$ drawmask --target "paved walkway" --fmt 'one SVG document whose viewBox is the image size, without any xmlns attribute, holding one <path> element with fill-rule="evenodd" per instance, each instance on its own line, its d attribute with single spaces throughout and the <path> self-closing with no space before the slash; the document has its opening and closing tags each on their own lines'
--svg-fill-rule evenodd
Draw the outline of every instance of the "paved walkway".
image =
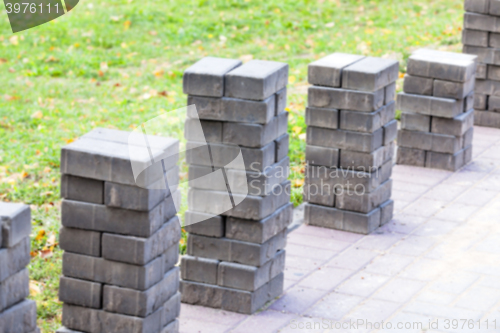
<svg viewBox="0 0 500 333">
<path fill-rule="evenodd" d="M 307 226 L 301 226 L 289 235 L 285 279 L 285 294 L 269 305 L 266 310 L 251 316 L 183 304 L 181 312 L 181 333 L 209 333 L 236 332 L 240 333 L 299 332 L 500 332 L 500 130 L 476 127 L 474 142 L 474 162 L 456 173 L 405 166 L 396 166 L 393 175 L 394 185 L 393 198 L 396 203 L 396 213 L 392 222 L 367 236 Z M 374 327 L 348 325 L 359 320 L 369 321 Z M 382 320 L 386 329 L 377 329 Z M 387 329 L 388 323 L 392 324 L 392 329 Z"/>
</svg>

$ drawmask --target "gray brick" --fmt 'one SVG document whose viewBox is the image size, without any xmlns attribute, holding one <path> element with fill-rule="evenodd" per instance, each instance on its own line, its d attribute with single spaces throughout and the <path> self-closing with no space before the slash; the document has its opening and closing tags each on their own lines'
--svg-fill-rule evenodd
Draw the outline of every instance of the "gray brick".
<svg viewBox="0 0 500 333">
<path fill-rule="evenodd" d="M 334 208 L 315 205 L 306 203 L 305 208 L 304 219 L 306 224 L 316 226 L 328 228 L 363 234 L 368 234 L 380 226 L 381 218 L 380 208 L 377 208 L 367 214 L 345 211 Z"/>
<path fill-rule="evenodd" d="M 474 106 L 475 94 L 476 93 L 472 92 L 466 97 L 465 96 L 464 103 L 464 112 L 468 111 L 469 110 L 473 109 Z"/>
<path fill-rule="evenodd" d="M 2 263 L 0 266 L 0 282 L 4 281 L 9 277 L 25 268 L 30 262 L 30 237 L 26 237 L 12 247 L 0 249 L 0 262 Z"/>
<path fill-rule="evenodd" d="M 225 96 L 229 97 L 254 100 L 263 100 L 271 96 L 282 89 L 285 88 L 288 82 L 288 64 L 279 62 L 257 60 L 253 60 L 226 74 L 225 81 Z"/>
<path fill-rule="evenodd" d="M 371 152 L 382 146 L 383 138 L 383 129 L 376 130 L 374 133 L 364 133 L 340 130 L 334 130 L 315 127 L 307 127 L 307 144 L 310 145 L 334 148 L 351 150 L 363 152 Z"/>
<path fill-rule="evenodd" d="M 0 283 L 0 318 L 1 316 L 1 312 L 15 304 L 20 302 L 24 299 L 30 295 L 29 286 L 29 272 L 26 268 L 12 275 Z"/>
<path fill-rule="evenodd" d="M 221 308 L 222 304 L 222 297 L 225 289 L 218 286 L 187 281 L 180 281 L 180 290 L 182 298 L 181 302 L 189 304 L 197 305 L 214 308 Z"/>
<path fill-rule="evenodd" d="M 474 109 L 477 110 L 486 110 L 488 107 L 488 95 L 476 94 L 474 100 Z"/>
<path fill-rule="evenodd" d="M 500 18 L 488 15 L 484 15 L 475 13 L 464 13 L 464 28 L 468 29 L 485 31 L 496 32 L 500 32 Z"/>
<path fill-rule="evenodd" d="M 426 161 L 425 166 L 429 168 L 441 169 L 451 171 L 456 171 L 464 165 L 465 161 L 465 157 L 467 150 L 471 150 L 471 148 L 467 148 L 460 151 L 455 154 L 447 154 L 434 152 L 430 151 L 426 152 Z"/>
<path fill-rule="evenodd" d="M 166 273 L 162 280 L 147 290 L 145 291 L 140 291 L 113 286 L 105 285 L 103 291 L 103 310 L 110 312 L 145 318 L 160 309 L 170 298 L 176 294 L 179 288 L 179 268 L 175 267 Z"/>
<path fill-rule="evenodd" d="M 500 49 L 479 47 L 464 45 L 463 49 L 463 53 L 472 54 L 477 56 L 477 61 L 483 63 L 496 65 L 500 65 Z"/>
<path fill-rule="evenodd" d="M 390 105 L 386 105 L 381 108 L 375 112 L 370 113 L 353 111 L 346 111 L 344 110 L 340 111 L 340 124 L 339 128 L 345 130 L 361 132 L 372 133 L 386 124 L 394 118 L 395 108 L 395 104 L 393 101 Z"/>
<path fill-rule="evenodd" d="M 102 292 L 103 288 L 102 284 L 78 279 L 70 278 L 62 276 L 60 279 L 59 290 L 59 300 L 64 303 L 97 309 L 100 309 L 102 305 Z"/>
<path fill-rule="evenodd" d="M 388 180 L 382 184 L 375 190 L 373 192 L 367 193 L 365 189 L 361 188 L 358 188 L 353 191 L 351 190 L 346 190 L 336 196 L 335 208 L 339 209 L 363 213 L 368 213 L 379 206 L 384 202 L 391 198 L 392 190 L 392 180 Z"/>
<path fill-rule="evenodd" d="M 415 113 L 441 117 L 452 118 L 463 112 L 464 105 L 463 101 L 458 101 L 454 99 L 443 98 L 408 94 L 399 92 L 397 101 L 399 105 L 396 107 L 406 113 Z"/>
<path fill-rule="evenodd" d="M 355 170 L 366 172 L 371 172 L 378 169 L 380 167 L 385 163 L 393 158 L 395 145 L 394 143 L 390 143 L 389 145 L 383 146 L 371 153 L 365 153 L 347 150 L 342 150 L 340 153 L 340 168 Z"/>
<path fill-rule="evenodd" d="M 490 96 L 488 99 L 488 111 L 500 112 L 500 96 Z"/>
<path fill-rule="evenodd" d="M 226 262 L 221 262 L 218 268 L 218 276 L 217 284 L 223 287 L 249 291 L 251 292 L 257 290 L 269 282 L 275 277 L 283 272 L 285 267 L 285 251 L 283 250 L 276 253 L 274 257 L 262 266 L 258 267 Z"/>
<path fill-rule="evenodd" d="M 12 333 L 29 332 L 37 330 L 36 323 L 37 316 L 36 311 L 36 305 L 34 301 L 30 300 L 25 300 L 5 310 L 3 313 L 0 313 L 0 332 L 5 333 Z"/>
<path fill-rule="evenodd" d="M 339 164 L 339 153 L 340 153 L 339 149 L 332 148 L 307 145 L 306 148 L 306 160 L 308 164 L 313 165 L 332 167 L 337 167 Z"/>
<path fill-rule="evenodd" d="M 224 237 L 225 232 L 225 228 L 224 217 L 220 216 L 213 216 L 212 214 L 208 214 L 190 211 L 187 211 L 185 215 L 185 225 L 184 229 L 189 233 L 205 236 L 212 237 Z"/>
<path fill-rule="evenodd" d="M 388 223 L 392 220 L 394 211 L 394 201 L 392 200 L 388 200 L 380 206 L 381 214 L 381 226 Z"/>
<path fill-rule="evenodd" d="M 388 85 L 384 88 L 385 90 L 384 105 L 387 105 L 391 103 L 395 102 L 396 96 L 396 82 L 394 82 Z M 399 77 L 399 72 L 398 75 Z"/>
<path fill-rule="evenodd" d="M 61 197 L 66 199 L 78 201 L 82 201 L 91 203 L 102 204 L 104 203 L 104 182 L 102 181 L 86 178 L 79 177 L 63 174 L 61 177 Z"/>
<path fill-rule="evenodd" d="M 404 78 L 404 82 L 403 91 L 408 94 L 425 95 L 431 96 L 433 92 L 433 87 L 434 79 L 432 78 L 416 76 L 406 74 Z"/>
<path fill-rule="evenodd" d="M 487 77 L 484 77 L 484 79 L 489 78 L 487 79 L 498 81 L 500 81 L 500 66 L 487 65 Z M 480 78 L 479 76 L 476 78 Z"/>
<path fill-rule="evenodd" d="M 429 116 L 413 113 L 401 113 L 401 129 L 409 130 L 411 131 L 430 132 L 431 128 L 431 116 Z"/>
<path fill-rule="evenodd" d="M 67 251 L 74 253 L 87 255 L 97 257 L 101 257 L 101 239 L 102 233 L 98 232 L 79 229 L 62 227 L 59 234 L 59 246 L 62 250 Z"/>
<path fill-rule="evenodd" d="M 482 94 L 493 96 L 500 96 L 500 81 L 486 80 L 476 80 L 475 92 Z"/>
<path fill-rule="evenodd" d="M 221 191 L 227 191 L 227 185 L 225 181 L 221 181 L 223 177 L 219 176 L 216 177 L 212 175 L 208 176 L 214 172 L 214 170 L 211 166 L 203 166 L 191 164 L 189 167 L 188 177 L 189 181 L 189 186 L 192 188 L 212 190 Z M 236 193 L 240 190 L 245 191 L 245 186 L 235 186 L 234 192 Z M 237 170 L 244 173 L 247 171 L 241 170 Z M 229 172 L 229 170 L 226 170 L 226 176 Z M 219 170 L 221 168 L 217 167 L 215 170 Z"/>
<path fill-rule="evenodd" d="M 491 0 L 465 0 L 464 7 L 465 11 L 470 12 L 478 13 L 487 14 L 489 13 L 490 1 Z"/>
<path fill-rule="evenodd" d="M 342 72 L 344 68 L 364 58 L 364 56 L 339 53 L 334 53 L 309 64 L 308 69 L 308 83 L 315 85 L 340 88 L 342 84 Z"/>
<path fill-rule="evenodd" d="M 217 284 L 217 277 L 218 267 L 221 261 L 213 259 L 208 259 L 201 257 L 196 257 L 185 255 L 181 259 L 181 278 L 184 280 L 197 282 L 210 284 L 215 285 Z"/>
<path fill-rule="evenodd" d="M 305 117 L 306 125 L 326 128 L 335 129 L 339 128 L 339 111 L 335 109 L 329 109 L 309 107 L 306 109 L 306 113 Z"/>
<path fill-rule="evenodd" d="M 288 134 L 284 134 L 275 140 L 276 149 L 275 158 L 276 161 L 280 161 L 288 156 L 289 148 L 289 136 Z"/>
<path fill-rule="evenodd" d="M 407 73 L 411 75 L 421 76 L 450 81 L 461 82 L 467 81 L 474 76 L 476 69 L 475 58 L 469 55 L 458 53 L 438 51 L 426 49 L 419 49 L 412 54 L 408 60 Z"/>
<path fill-rule="evenodd" d="M 476 79 L 484 79 L 488 78 L 488 65 L 480 63 L 477 64 L 476 75 Z M 490 78 L 493 79 L 495 78 Z"/>
<path fill-rule="evenodd" d="M 426 151 L 424 150 L 399 146 L 397 154 L 397 164 L 403 165 L 407 165 L 423 167 L 425 166 Z"/>
<path fill-rule="evenodd" d="M 160 333 L 178 333 L 179 329 L 179 324 L 176 318 L 180 316 L 181 294 L 178 292 L 170 298 L 163 306 L 162 313 L 162 325 L 164 328 Z"/>
<path fill-rule="evenodd" d="M 161 257 L 163 268 L 163 274 L 165 274 L 171 269 L 179 263 L 179 244 L 175 243 L 164 252 Z"/>
<path fill-rule="evenodd" d="M 469 112 L 463 113 L 456 117 L 452 119 L 447 118 L 433 117 L 432 122 L 432 132 L 435 133 L 451 135 L 456 136 L 461 136 L 473 126 L 474 116 L 474 111 L 470 110 Z"/>
<path fill-rule="evenodd" d="M 207 97 L 201 96 L 197 96 L 189 95 L 187 99 L 187 105 L 195 105 L 196 109 L 188 108 L 187 115 L 189 118 L 209 120 L 220 120 L 218 121 L 226 120 L 223 112 L 222 103 L 222 98 Z"/>
<path fill-rule="evenodd" d="M 145 290 L 160 281 L 164 274 L 164 262 L 160 256 L 145 266 L 140 266 L 110 261 L 100 258 L 64 252 L 63 256 L 63 272 L 64 276 L 87 280 L 140 290 Z"/>
<path fill-rule="evenodd" d="M 185 139 L 189 141 L 205 142 L 222 142 L 222 129 L 223 123 L 219 121 L 215 121 L 199 119 L 195 118 L 187 118 L 185 121 L 184 131 L 184 135 Z"/>
<path fill-rule="evenodd" d="M 494 112 L 483 111 L 475 110 L 474 124 L 478 126 L 484 126 L 491 127 L 500 128 L 500 113 Z"/>
<path fill-rule="evenodd" d="M 467 45 L 473 46 L 488 47 L 489 45 L 489 32 L 485 31 L 476 30 L 464 29 L 462 32 L 462 44 Z"/>
<path fill-rule="evenodd" d="M 260 221 L 255 221 L 231 217 L 228 217 L 226 221 L 226 238 L 231 239 L 260 244 L 264 243 L 282 231 L 290 225 L 293 219 L 293 204 L 289 203 L 284 206 L 279 208 L 277 211 L 270 216 Z"/>
<path fill-rule="evenodd" d="M 491 15 L 500 16 L 500 1 L 498 0 L 489 0 L 489 12 Z M 485 1 L 487 0 L 483 0 L 481 1 Z M 469 1 L 471 0 L 467 0 Z"/>
<path fill-rule="evenodd" d="M 308 89 L 308 106 L 312 107 L 334 109 L 351 110 L 365 112 L 371 112 L 379 109 L 384 104 L 385 92 L 383 88 L 375 92 L 365 92 L 341 89 L 313 86 Z"/>
<path fill-rule="evenodd" d="M 148 238 L 144 238 L 104 233 L 102 237 L 102 257 L 109 260 L 116 261 L 138 265 L 144 265 L 160 255 L 173 245 L 179 242 L 181 235 L 181 229 L 179 219 L 176 215 L 167 222 L 154 234 Z"/>
<path fill-rule="evenodd" d="M 473 141 L 474 128 L 472 126 L 470 129 L 466 131 L 462 138 L 462 143 L 461 147 L 464 148 L 471 146 Z"/>
<path fill-rule="evenodd" d="M 398 142 L 399 146 L 424 150 L 431 150 L 436 152 L 447 153 L 457 153 L 460 149 L 460 139 L 454 136 L 431 133 L 418 132 L 414 131 L 400 130 L 398 134 Z"/>
<path fill-rule="evenodd" d="M 179 331 L 180 323 L 178 319 L 176 319 L 168 324 L 168 325 L 164 327 L 160 333 L 178 333 Z"/>
<path fill-rule="evenodd" d="M 473 77 L 464 83 L 460 83 L 448 81 L 436 80 L 434 82 L 434 86 L 433 95 L 437 97 L 451 98 L 456 99 L 463 99 L 470 94 L 474 90 L 474 86 L 475 78 Z"/>
<path fill-rule="evenodd" d="M 320 177 L 321 176 L 314 177 L 308 176 L 305 181 L 303 192 L 303 201 L 320 205 L 325 206 L 333 207 L 335 204 L 335 190 L 337 189 L 334 185 L 340 186 L 342 185 L 333 184 L 334 180 L 327 177 L 328 176 Z"/>
<path fill-rule="evenodd" d="M 393 120 L 385 125 L 384 124 L 383 131 L 383 145 L 386 146 L 396 139 L 398 130 L 398 124 L 397 120 Z"/>
<path fill-rule="evenodd" d="M 287 112 L 282 112 L 277 116 L 278 120 L 278 136 L 283 136 L 281 135 L 287 134 L 288 128 L 288 123 L 289 113 Z"/>
<path fill-rule="evenodd" d="M 275 95 L 276 99 L 276 103 L 275 101 L 276 109 L 275 114 L 276 116 L 283 112 L 285 112 L 285 110 L 287 106 L 287 89 L 286 87 L 275 93 L 277 94 Z"/>
<path fill-rule="evenodd" d="M 14 203 L 0 202 L 0 225 L 2 234 L 0 237 L 0 248 L 13 247 L 31 234 L 31 211 L 28 205 Z"/>
<path fill-rule="evenodd" d="M 222 116 L 219 120 L 237 122 L 250 123 L 267 124 L 275 116 L 276 110 L 276 97 L 273 95 L 261 101 L 257 101 L 233 98 L 223 98 L 221 106 L 222 108 Z"/>
<path fill-rule="evenodd" d="M 372 92 L 379 90 L 396 81 L 399 73 L 399 63 L 395 60 L 370 57 L 366 57 L 343 69 L 342 78 L 342 87 L 348 89 Z"/>
<path fill-rule="evenodd" d="M 240 60 L 209 57 L 205 57 L 184 71 L 183 82 L 183 90 L 185 94 L 199 95 L 204 96 L 222 97 L 224 94 L 224 75 L 242 64 Z"/>
<path fill-rule="evenodd" d="M 480 46 L 486 47 L 499 48 L 500 46 L 500 34 L 496 33 L 490 33 L 489 36 L 489 45 L 477 45 Z"/>
</svg>

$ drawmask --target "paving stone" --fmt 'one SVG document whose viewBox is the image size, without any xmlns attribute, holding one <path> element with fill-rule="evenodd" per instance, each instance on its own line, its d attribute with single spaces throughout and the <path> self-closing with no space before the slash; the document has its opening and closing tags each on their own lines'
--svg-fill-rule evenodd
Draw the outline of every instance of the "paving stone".
<svg viewBox="0 0 500 333">
<path fill-rule="evenodd" d="M 285 88 L 288 82 L 288 73 L 289 69 L 288 64 L 279 62 L 256 60 L 252 60 L 226 74 L 225 79 L 225 96 L 229 97 L 254 100 L 263 100 L 271 96 L 282 89 Z"/>
<path fill-rule="evenodd" d="M 363 112 L 372 112 L 382 107 L 384 103 L 385 93 L 384 89 L 381 89 L 375 92 L 365 92 L 341 89 L 313 86 L 308 89 L 308 107 L 312 107 L 332 109 L 353 110 Z"/>
<path fill-rule="evenodd" d="M 265 124 L 272 120 L 276 112 L 276 98 L 274 95 L 261 101 L 256 101 L 232 98 L 223 98 L 221 107 L 223 116 L 220 120 L 236 122 Z"/>
<path fill-rule="evenodd" d="M 378 170 L 382 166 L 388 161 L 392 160 L 394 156 L 395 144 L 391 142 L 387 145 L 379 148 L 371 153 L 366 153 L 347 150 L 341 150 L 340 155 L 340 168 L 358 171 L 371 173 Z"/>
<path fill-rule="evenodd" d="M 116 261 L 138 265 L 144 265 L 160 255 L 173 245 L 179 242 L 181 235 L 181 228 L 179 218 L 176 216 L 167 221 L 155 234 L 148 238 L 144 238 L 104 233 L 102 237 L 102 257 L 109 260 Z"/>
<path fill-rule="evenodd" d="M 9 277 L 25 268 L 29 264 L 31 259 L 30 254 L 30 237 L 26 237 L 12 247 L 0 249 L 0 261 L 3 265 L 0 265 L 0 282 L 4 281 Z"/>
<path fill-rule="evenodd" d="M 364 234 L 368 234 L 380 226 L 381 220 L 380 208 L 377 208 L 367 214 L 345 211 L 330 207 L 327 207 L 306 203 L 304 219 L 305 223 L 309 225 L 333 229 L 343 230 L 345 231 Z"/>
<path fill-rule="evenodd" d="M 500 34 L 496 33 L 490 33 L 489 36 L 489 45 L 485 46 L 486 47 L 488 46 L 494 48 L 499 48 L 500 46 Z M 480 46 L 484 46 L 482 45 L 477 45 Z"/>
<path fill-rule="evenodd" d="M 478 30 L 464 29 L 462 32 L 462 43 L 465 45 L 487 47 L 489 46 L 489 32 L 485 31 Z"/>
<path fill-rule="evenodd" d="M 369 133 L 373 133 L 374 132 L 385 125 L 390 121 L 394 119 L 395 109 L 395 103 L 393 102 L 389 105 L 385 105 L 380 109 L 375 112 L 371 113 L 351 111 L 340 111 L 340 124 L 339 128 L 345 130 Z"/>
<path fill-rule="evenodd" d="M 213 238 L 190 234 L 188 237 L 187 254 L 197 257 L 201 256 L 205 258 L 238 263 L 246 265 L 251 265 L 259 267 L 272 258 L 277 251 L 284 249 L 286 241 L 286 229 L 263 244 L 258 244 L 245 242 L 223 238 Z"/>
<path fill-rule="evenodd" d="M 415 113 L 401 113 L 401 129 L 412 131 L 429 132 L 431 131 L 431 116 L 424 115 Z M 443 119 L 445 118 L 440 118 Z"/>
<path fill-rule="evenodd" d="M 388 223 L 392 220 L 394 212 L 394 202 L 393 200 L 389 200 L 380 205 L 381 215 L 381 226 Z"/>
<path fill-rule="evenodd" d="M 28 205 L 14 203 L 0 202 L 0 225 L 1 229 L 0 244 L 0 248 L 13 247 L 31 234 L 31 211 Z"/>
<path fill-rule="evenodd" d="M 175 211 L 172 207 L 171 201 L 165 200 L 149 212 L 144 212 L 107 207 L 102 205 L 67 200 L 63 200 L 61 209 L 62 225 L 66 227 L 98 231 L 109 232 L 140 237 L 150 237 L 163 225 L 166 220 L 170 219 Z"/>
<path fill-rule="evenodd" d="M 176 294 L 179 288 L 179 268 L 175 267 L 166 273 L 162 280 L 155 285 L 145 291 L 140 291 L 113 286 L 105 285 L 103 291 L 103 310 L 110 312 L 145 318 L 160 309 L 170 298 Z"/>
<path fill-rule="evenodd" d="M 342 74 L 342 86 L 344 89 L 348 89 L 372 92 L 383 88 L 397 80 L 399 73 L 399 63 L 395 60 L 370 57 L 366 57 L 344 68 Z"/>
<path fill-rule="evenodd" d="M 464 112 L 469 111 L 467 110 L 473 109 L 474 106 L 475 94 L 476 93 L 472 92 L 467 96 L 465 97 L 464 102 Z"/>
<path fill-rule="evenodd" d="M 220 287 L 216 285 L 198 283 L 194 282 L 186 281 L 180 281 L 180 290 L 182 297 L 182 302 L 184 303 L 214 308 L 221 308 L 222 304 L 222 298 L 225 288 Z"/>
<path fill-rule="evenodd" d="M 37 330 L 36 323 L 37 316 L 36 309 L 36 303 L 31 300 L 25 300 L 11 307 L 0 314 L 0 332 L 5 333 L 12 333 L 29 332 Z"/>
<path fill-rule="evenodd" d="M 491 127 L 500 128 L 500 113 L 492 112 L 485 111 L 475 110 L 474 123 L 475 125 L 480 126 L 484 126 Z"/>
<path fill-rule="evenodd" d="M 488 74 L 488 65 L 479 63 L 477 64 L 476 75 L 476 79 L 486 79 Z M 495 78 L 490 78 L 493 79 Z"/>
<path fill-rule="evenodd" d="M 486 73 L 484 77 L 481 77 L 477 76 L 477 78 L 481 79 L 481 78 L 485 79 L 487 78 L 491 80 L 500 81 L 500 66 L 486 65 L 484 66 L 487 66 L 487 75 Z"/>
<path fill-rule="evenodd" d="M 486 95 L 477 94 L 475 95 L 474 104 L 474 109 L 477 110 L 486 110 L 488 107 L 488 96 Z"/>
<path fill-rule="evenodd" d="M 463 112 L 464 105 L 463 101 L 458 101 L 454 99 L 443 98 L 408 94 L 404 93 L 399 93 L 397 101 L 398 105 L 397 108 L 405 113 L 415 113 L 441 117 L 452 118 Z"/>
<path fill-rule="evenodd" d="M 473 77 L 464 83 L 460 83 L 448 81 L 438 80 L 434 80 L 434 84 L 433 95 L 437 97 L 450 98 L 459 99 L 463 99 L 471 93 L 474 89 L 475 78 Z"/>
<path fill-rule="evenodd" d="M 197 282 L 210 284 L 215 285 L 217 284 L 217 277 L 218 267 L 221 261 L 213 259 L 208 259 L 201 257 L 195 257 L 187 255 L 184 255 L 181 260 L 181 278 L 184 280 Z"/>
<path fill-rule="evenodd" d="M 472 54 L 477 56 L 477 61 L 483 63 L 496 65 L 500 65 L 500 50 L 492 48 L 477 47 L 475 46 L 464 45 L 463 49 L 463 53 Z"/>
<path fill-rule="evenodd" d="M 276 110 L 275 115 L 277 116 L 283 112 L 287 112 L 285 111 L 287 104 L 287 89 L 286 87 L 276 92 L 275 97 L 276 95 L 276 103 L 275 101 L 276 106 Z"/>
<path fill-rule="evenodd" d="M 226 238 L 248 242 L 261 244 L 267 241 L 289 226 L 292 222 L 293 216 L 293 204 L 289 203 L 280 208 L 270 216 L 260 221 L 255 221 L 231 217 L 228 217 L 226 221 Z"/>
<path fill-rule="evenodd" d="M 386 146 L 396 139 L 398 130 L 398 121 L 396 120 L 392 120 L 392 121 L 383 126 L 383 145 Z"/>
<path fill-rule="evenodd" d="M 473 125 L 474 117 L 474 110 L 471 110 L 452 119 L 447 118 L 433 117 L 432 122 L 432 132 L 435 133 L 451 135 L 457 136 L 461 136 L 465 134 Z"/>
<path fill-rule="evenodd" d="M 434 79 L 432 78 L 416 76 L 406 74 L 404 78 L 404 82 L 403 91 L 408 94 L 425 95 L 432 96 Z"/>
<path fill-rule="evenodd" d="M 482 94 L 494 96 L 500 96 L 500 81 L 486 80 L 476 80 L 476 83 L 475 92 Z"/>
<path fill-rule="evenodd" d="M 500 112 L 500 96 L 490 96 L 488 99 L 488 111 Z"/>
<path fill-rule="evenodd" d="M 500 16 L 500 2 L 497 0 L 490 0 L 489 3 L 489 12 L 491 15 Z M 486 0 L 482 0 L 484 1 Z"/>
<path fill-rule="evenodd" d="M 339 209 L 358 212 L 367 214 L 378 207 L 383 203 L 390 199 L 392 192 L 392 180 L 389 180 L 381 184 L 375 191 L 368 193 L 363 189 L 357 189 L 354 191 L 347 190 L 337 195 L 336 198 L 335 207 Z"/>
<path fill-rule="evenodd" d="M 285 251 L 281 250 L 270 260 L 260 267 L 251 266 L 227 262 L 221 262 L 218 267 L 217 282 L 218 285 L 223 287 L 249 291 L 252 292 L 257 290 L 269 282 L 275 277 L 283 272 L 285 268 Z"/>
<path fill-rule="evenodd" d="M 224 115 L 222 107 L 222 98 L 207 97 L 203 96 L 188 95 L 187 101 L 187 105 L 194 105 L 196 109 L 188 108 L 187 113 L 187 118 L 207 120 L 221 121 L 226 120 Z"/>
<path fill-rule="evenodd" d="M 306 160 L 308 164 L 312 165 L 332 167 L 339 167 L 339 154 L 340 150 L 339 149 L 309 145 L 306 145 Z"/>
<path fill-rule="evenodd" d="M 500 19 L 497 17 L 488 15 L 484 15 L 475 13 L 464 13 L 464 28 L 468 29 L 484 31 L 496 32 L 500 32 Z"/>
<path fill-rule="evenodd" d="M 385 87 L 384 90 L 385 90 L 384 105 L 387 105 L 391 103 L 395 102 L 396 96 L 396 82 L 393 82 Z"/>
<path fill-rule="evenodd" d="M 399 146 L 397 156 L 397 164 L 409 165 L 414 166 L 425 167 L 425 161 L 426 151 L 424 150 Z"/>
<path fill-rule="evenodd" d="M 329 109 L 310 107 L 306 107 L 306 113 L 305 117 L 306 125 L 311 126 L 322 127 L 326 128 L 335 129 L 339 128 L 339 111 L 335 109 Z"/>
<path fill-rule="evenodd" d="M 472 152 L 472 147 L 470 146 L 466 148 L 459 151 L 455 154 L 451 154 L 441 153 L 430 151 L 426 152 L 425 166 L 429 168 L 442 169 L 442 170 L 455 171 L 459 169 L 464 165 L 470 161 Z"/>
<path fill-rule="evenodd" d="M 307 127 L 307 136 L 306 143 L 309 145 L 351 150 L 363 152 L 371 152 L 382 146 L 383 140 L 383 129 L 381 128 L 372 133 L 363 133 L 351 131 L 336 130 L 314 127 Z"/>
<path fill-rule="evenodd" d="M 344 68 L 364 58 L 364 56 L 339 53 L 334 53 L 309 64 L 308 69 L 308 83 L 315 85 L 340 88 L 342 84 L 342 72 Z"/>
<path fill-rule="evenodd" d="M 178 318 L 180 314 L 181 300 L 181 294 L 178 292 L 170 298 L 163 306 L 162 313 L 162 325 L 164 328 L 161 333 L 178 333 L 179 329 L 179 325 Z"/>
<path fill-rule="evenodd" d="M 101 241 L 102 233 L 98 232 L 80 229 L 61 227 L 59 235 L 59 246 L 62 250 L 67 251 L 74 253 L 87 255 L 97 257 L 101 257 Z"/>
<path fill-rule="evenodd" d="M 162 329 L 161 333 L 175 333 L 179 332 L 179 329 L 180 325 L 179 320 L 174 320 Z"/>
<path fill-rule="evenodd" d="M 208 214 L 191 211 L 187 211 L 185 215 L 185 224 L 184 229 L 189 233 L 205 236 L 212 237 L 224 237 L 225 233 L 225 228 L 224 217 L 220 216 L 213 216 L 212 214 Z"/>
<path fill-rule="evenodd" d="M 102 295 L 103 285 L 99 283 L 76 279 L 62 276 L 60 279 L 59 290 L 59 300 L 64 303 L 97 309 L 100 309 L 102 305 Z"/>
<path fill-rule="evenodd" d="M 275 160 L 275 161 L 279 161 L 287 157 L 288 156 L 289 148 L 289 136 L 288 134 L 284 134 L 275 140 L 276 149 Z"/>
<path fill-rule="evenodd" d="M 104 203 L 104 182 L 98 180 L 87 178 L 78 177 L 64 174 L 61 177 L 61 197 L 66 199 L 78 201 L 82 201 L 91 203 L 102 204 Z"/>
<path fill-rule="evenodd" d="M 243 63 L 239 60 L 210 57 L 204 57 L 185 71 L 183 77 L 183 90 L 185 94 L 194 95 L 220 97 L 224 96 L 224 76 L 229 72 Z"/>
<path fill-rule="evenodd" d="M 189 141 L 208 142 L 222 142 L 222 129 L 223 123 L 219 121 L 206 120 L 202 119 L 194 118 L 186 118 L 184 128 L 184 135 L 185 139 Z"/>
<path fill-rule="evenodd" d="M 470 12 L 478 13 L 487 14 L 489 13 L 490 1 L 491 0 L 465 0 L 464 7 L 465 11 Z"/>
<path fill-rule="evenodd" d="M 1 312 L 5 310 L 15 304 L 20 302 L 30 295 L 29 286 L 29 272 L 26 268 L 12 275 L 0 283 L 0 318 L 1 316 Z"/>
</svg>

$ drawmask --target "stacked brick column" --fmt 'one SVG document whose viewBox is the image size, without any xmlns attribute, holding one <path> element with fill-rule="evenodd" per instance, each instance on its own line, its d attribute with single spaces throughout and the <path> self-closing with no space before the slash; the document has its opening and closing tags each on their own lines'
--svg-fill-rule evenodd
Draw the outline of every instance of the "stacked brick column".
<svg viewBox="0 0 500 333">
<path fill-rule="evenodd" d="M 312 225 L 366 234 L 391 220 L 394 205 L 391 196 L 392 183 L 391 177 L 397 126 L 395 118 L 395 82 L 398 77 L 399 69 L 398 62 L 392 60 L 336 53 L 309 64 L 309 83 L 313 84 L 308 93 L 308 107 L 306 111 L 307 136 L 306 159 L 307 163 L 304 198 L 307 203 L 305 207 L 305 223 Z"/>
<path fill-rule="evenodd" d="M 500 128 L 500 0 L 465 0 L 465 6 L 464 26 L 462 39 L 464 46 L 462 52 L 479 56 L 477 59 L 478 62 L 476 76 L 475 98 L 474 103 L 475 117 L 474 121 L 476 125 L 491 127 Z"/>
<path fill-rule="evenodd" d="M 0 202 L 0 332 L 5 333 L 35 333 L 39 332 L 36 322 L 37 317 L 35 301 L 25 300 L 29 295 L 29 272 L 26 267 L 30 261 L 30 247 L 31 215 L 29 206 L 21 204 L 9 203 Z"/>
<path fill-rule="evenodd" d="M 171 193 L 168 188 L 155 186 L 157 181 L 165 184 L 165 180 L 177 184 L 178 170 L 174 158 L 164 160 L 166 173 L 157 174 L 157 168 L 146 169 L 141 175 L 151 186 L 147 188 L 137 186 L 131 163 L 137 161 L 147 163 L 151 159 L 174 154 L 178 149 L 178 140 L 152 136 L 144 137 L 150 149 L 138 145 L 131 148 L 128 143 L 129 133 L 115 130 L 97 129 L 61 149 L 61 160 L 62 227 L 60 233 L 60 246 L 65 252 L 63 256 L 63 275 L 60 280 L 59 299 L 64 302 L 62 320 L 64 327 L 57 332 L 85 332 L 90 333 L 129 332 L 173 333 L 178 331 L 178 317 L 180 309 L 179 278 L 179 269 L 175 266 L 178 260 L 178 245 L 181 234 L 180 225 L 173 200 L 179 200 L 178 192 Z"/>
<path fill-rule="evenodd" d="M 475 73 L 476 65 L 474 61 L 475 56 L 422 49 L 415 52 L 408 60 L 408 69 L 404 81 L 404 93 L 398 94 L 398 109 L 402 111 L 401 122 L 401 129 L 398 135 L 398 154 L 397 163 L 402 164 L 456 171 L 472 159 L 472 145 L 474 114 L 473 110 Z"/>
<path fill-rule="evenodd" d="M 292 221 L 292 205 L 290 201 L 290 184 L 287 180 L 289 168 L 286 101 L 286 86 L 288 79 L 288 64 L 268 61 L 251 61 L 243 66 L 239 60 L 215 58 L 204 58 L 187 70 L 184 75 L 184 92 L 189 95 L 188 104 L 197 106 L 198 116 L 188 113 L 185 135 L 188 141 L 186 157 L 189 164 L 189 210 L 186 214 L 186 229 L 189 233 L 186 256 L 181 260 L 181 290 L 183 302 L 249 314 L 259 309 L 268 301 L 280 295 L 283 289 L 283 276 L 287 227 Z M 225 181 L 211 182 L 201 177 L 220 171 L 224 174 Z M 238 168 L 233 162 L 240 150 L 244 161 Z M 204 133 L 202 138 L 193 130 L 199 121 Z M 207 146 L 196 142 L 200 139 L 208 142 L 209 152 Z"/>
</svg>

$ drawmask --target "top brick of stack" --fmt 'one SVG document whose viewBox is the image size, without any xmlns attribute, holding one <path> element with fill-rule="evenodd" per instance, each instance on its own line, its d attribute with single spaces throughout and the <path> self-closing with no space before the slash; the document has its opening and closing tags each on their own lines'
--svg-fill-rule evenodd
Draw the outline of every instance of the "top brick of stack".
<svg viewBox="0 0 500 333">
<path fill-rule="evenodd" d="M 31 231 L 31 214 L 29 206 L 23 204 L 0 202 L 0 248 L 8 248 L 12 247 L 30 235 Z"/>
</svg>

